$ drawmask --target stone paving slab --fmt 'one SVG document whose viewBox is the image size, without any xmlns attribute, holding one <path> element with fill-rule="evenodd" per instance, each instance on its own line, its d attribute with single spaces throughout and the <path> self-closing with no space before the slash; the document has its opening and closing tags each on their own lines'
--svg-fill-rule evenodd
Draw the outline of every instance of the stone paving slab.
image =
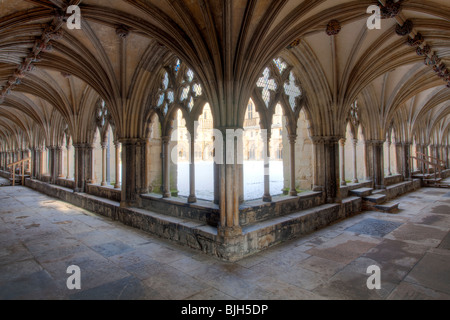
<svg viewBox="0 0 450 320">
<path fill-rule="evenodd" d="M 301 238 L 281 244 L 235 263 L 227 263 L 96 215 L 22 187 L 2 187 L 0 191 L 0 299 L 5 300 L 59 300 L 161 300 L 170 299 L 207 300 L 260 299 L 264 300 L 375 299 L 429 299 L 450 300 L 450 223 L 447 193 L 428 188 L 401 197 L 402 209 L 396 216 L 368 211 Z M 67 290 L 67 268 L 71 265 L 78 265 L 82 272 L 82 290 Z M 368 290 L 366 283 L 369 276 L 366 272 L 369 265 L 377 265 L 381 268 L 382 290 Z"/>
</svg>

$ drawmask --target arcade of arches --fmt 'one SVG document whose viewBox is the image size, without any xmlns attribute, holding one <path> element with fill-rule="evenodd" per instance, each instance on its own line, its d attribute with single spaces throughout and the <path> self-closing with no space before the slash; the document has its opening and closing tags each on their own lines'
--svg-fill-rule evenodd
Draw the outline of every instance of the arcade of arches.
<svg viewBox="0 0 450 320">
<path fill-rule="evenodd" d="M 427 156 L 440 160 L 443 166 L 450 167 L 450 8 L 446 0 L 341 0 L 308 1 L 304 0 L 146 1 L 48 0 L 8 1 L 0 2 L 0 170 L 8 178 L 9 164 L 29 157 L 27 186 L 224 259 L 234 260 L 357 213 L 367 206 L 357 190 L 364 188 L 392 201 L 398 189 L 408 191 L 421 186 L 422 181 L 414 178 L 434 170 L 430 163 L 419 160 Z M 381 29 L 369 30 L 367 7 L 377 5 L 381 10 Z M 81 29 L 69 29 L 70 14 L 65 12 L 70 5 L 78 5 L 81 15 Z"/>
</svg>

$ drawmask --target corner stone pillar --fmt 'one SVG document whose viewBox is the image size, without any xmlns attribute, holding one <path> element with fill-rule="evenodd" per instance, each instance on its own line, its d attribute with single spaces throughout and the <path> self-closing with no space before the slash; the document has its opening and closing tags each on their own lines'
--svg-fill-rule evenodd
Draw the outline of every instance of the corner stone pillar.
<svg viewBox="0 0 450 320">
<path fill-rule="evenodd" d="M 404 172 L 402 172 L 405 179 L 406 180 L 411 180 L 411 150 L 410 152 L 412 143 L 403 143 L 402 150 L 402 160 L 403 166 L 402 164 L 403 171 Z"/>
<path fill-rule="evenodd" d="M 215 159 L 220 162 L 219 167 L 219 185 L 220 195 L 219 199 L 220 215 L 220 224 L 218 230 L 219 236 L 226 238 L 234 238 L 242 235 L 242 229 L 240 225 L 239 215 L 240 211 L 240 198 L 241 182 L 239 162 L 243 160 L 238 158 L 238 149 L 239 143 L 235 143 L 235 132 L 236 128 L 221 128 L 223 143 L 222 148 L 223 154 L 219 159 Z"/>
<path fill-rule="evenodd" d="M 31 170 L 30 175 L 31 173 L 31 179 L 36 179 L 37 177 L 37 150 L 36 148 L 32 148 L 31 151 Z"/>
<path fill-rule="evenodd" d="M 169 153 L 171 137 L 165 136 L 163 137 L 162 138 L 162 148 L 163 152 L 162 157 L 163 167 L 162 172 L 163 170 L 163 198 L 171 198 L 170 174 L 170 151 Z"/>
<path fill-rule="evenodd" d="M 372 141 L 372 146 L 373 150 L 372 151 L 373 158 L 372 163 L 374 183 L 376 189 L 386 189 L 385 183 L 384 160 L 384 141 Z"/>
<path fill-rule="evenodd" d="M 399 142 L 395 143 L 396 157 L 396 169 L 398 174 L 403 174 L 403 167 L 402 148 L 402 143 L 397 143 Z"/>
<path fill-rule="evenodd" d="M 346 186 L 347 185 L 346 181 L 345 164 L 345 149 L 346 139 L 342 139 L 339 141 L 340 151 L 340 173 L 341 181 L 340 185 L 342 186 Z"/>
<path fill-rule="evenodd" d="M 341 203 L 339 164 L 339 141 L 342 137 L 312 137 L 314 152 L 314 191 L 325 191 L 325 198 L 327 203 Z"/>
<path fill-rule="evenodd" d="M 75 151 L 75 189 L 74 191 L 78 193 L 82 193 L 86 192 L 86 187 L 88 183 L 91 183 L 92 178 L 93 147 L 89 144 L 73 144 Z"/>
<path fill-rule="evenodd" d="M 142 169 L 145 162 L 145 150 L 146 144 L 145 140 L 139 139 L 123 139 L 120 141 L 122 144 L 122 184 L 121 207 L 136 207 L 140 206 L 140 199 L 139 194 L 141 193 L 144 176 Z"/>
<path fill-rule="evenodd" d="M 58 146 L 49 146 L 48 148 L 50 152 L 49 153 L 49 163 L 51 178 L 51 184 L 55 184 L 57 183 L 57 179 L 62 176 L 62 148 Z"/>
</svg>

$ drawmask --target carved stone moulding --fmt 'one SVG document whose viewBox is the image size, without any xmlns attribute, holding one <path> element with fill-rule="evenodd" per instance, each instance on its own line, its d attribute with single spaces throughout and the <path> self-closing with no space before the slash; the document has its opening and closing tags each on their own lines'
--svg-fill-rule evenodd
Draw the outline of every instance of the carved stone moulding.
<svg viewBox="0 0 450 320">
<path fill-rule="evenodd" d="M 411 33 L 413 29 L 413 22 L 409 19 L 404 22 L 403 26 L 401 26 L 398 24 L 397 23 L 396 30 L 397 35 L 401 36 L 405 36 Z"/>
<path fill-rule="evenodd" d="M 331 20 L 328 24 L 326 30 L 326 34 L 330 36 L 335 35 L 336 35 L 340 32 L 342 28 L 340 22 L 336 20 Z"/>
<path fill-rule="evenodd" d="M 395 2 L 392 0 L 387 0 L 385 6 L 380 5 L 381 13 L 381 18 L 384 19 L 395 18 L 401 11 L 401 5 L 399 0 L 399 2 Z"/>
<path fill-rule="evenodd" d="M 288 49 L 292 49 L 296 47 L 300 44 L 301 40 L 299 39 L 297 39 L 293 41 L 287 48 Z"/>
<path fill-rule="evenodd" d="M 127 26 L 123 25 L 120 25 L 116 27 L 116 33 L 119 37 L 123 39 L 127 38 L 130 32 L 129 28 Z"/>
<path fill-rule="evenodd" d="M 423 48 L 419 47 L 418 47 L 416 51 L 419 56 L 423 56 L 428 55 L 431 53 L 431 47 L 429 45 L 425 45 Z"/>
<path fill-rule="evenodd" d="M 413 47 L 418 47 L 422 45 L 424 41 L 424 40 L 423 36 L 419 33 L 417 33 L 417 35 L 413 38 L 415 39 L 409 38 L 408 39 L 408 45 L 412 46 Z"/>
<path fill-rule="evenodd" d="M 441 59 L 435 54 L 434 54 L 430 57 L 426 57 L 425 60 L 425 64 L 429 66 L 433 66 L 441 63 Z"/>
</svg>

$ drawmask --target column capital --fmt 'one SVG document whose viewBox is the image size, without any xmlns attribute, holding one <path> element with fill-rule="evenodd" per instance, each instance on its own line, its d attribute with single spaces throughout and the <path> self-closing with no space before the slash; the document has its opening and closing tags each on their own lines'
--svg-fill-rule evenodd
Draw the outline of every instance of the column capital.
<svg viewBox="0 0 450 320">
<path fill-rule="evenodd" d="M 345 138 L 343 138 L 339 140 L 340 145 L 343 147 L 345 147 L 345 145 L 347 141 Z"/>
<path fill-rule="evenodd" d="M 164 144 L 165 142 L 165 144 L 170 142 L 171 141 L 171 137 L 169 136 L 162 136 L 161 139 Z"/>
<path fill-rule="evenodd" d="M 346 139 L 341 136 L 312 136 L 311 139 L 312 143 L 317 145 L 318 144 L 334 144 L 338 143 L 341 139 Z"/>
<path fill-rule="evenodd" d="M 288 135 L 288 139 L 291 144 L 295 144 L 297 140 L 298 136 L 296 135 Z"/>
<path fill-rule="evenodd" d="M 123 145 L 139 145 L 143 143 L 146 143 L 146 140 L 141 138 L 123 138 L 116 140 Z"/>
</svg>

